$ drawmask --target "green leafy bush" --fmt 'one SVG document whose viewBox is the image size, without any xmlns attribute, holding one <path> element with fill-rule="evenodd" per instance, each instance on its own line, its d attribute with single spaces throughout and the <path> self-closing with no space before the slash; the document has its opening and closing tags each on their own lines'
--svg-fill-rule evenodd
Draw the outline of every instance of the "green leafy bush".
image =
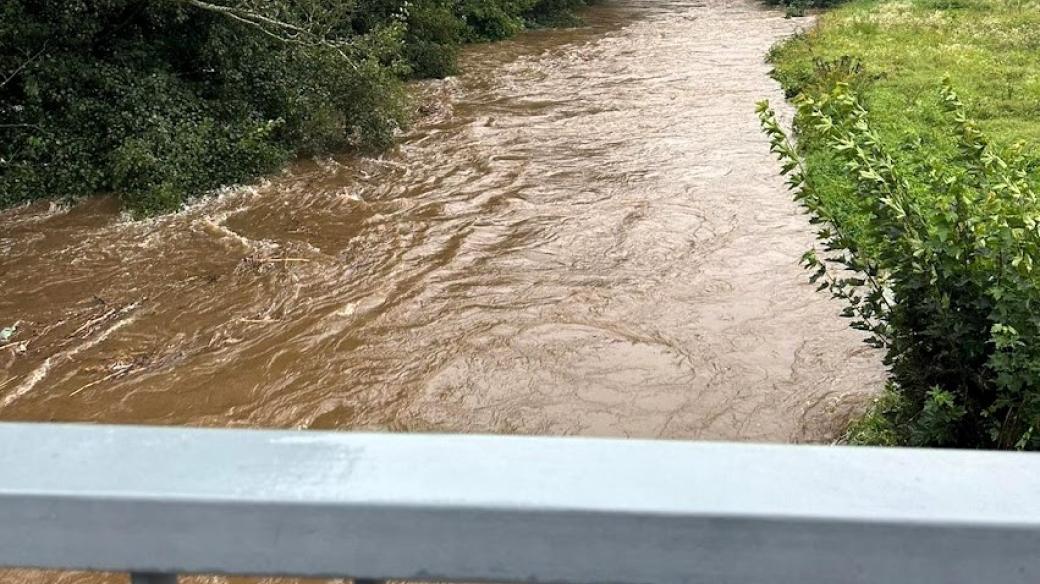
<svg viewBox="0 0 1040 584">
<path fill-rule="evenodd" d="M 63 0 L 10 0 L 4 4 L 0 42 L 0 68 L 11 72 L 0 90 L 0 204 L 7 205 L 37 198 L 116 192 L 131 210 L 151 213 L 175 208 L 188 196 L 272 170 L 295 154 L 347 147 L 379 147 L 388 143 L 395 129 L 404 121 L 405 101 L 400 82 L 402 25 L 391 21 L 362 35 L 352 33 L 353 12 L 344 4 L 302 0 L 255 3 L 265 11 L 257 12 L 250 2 L 239 2 L 226 14 L 215 5 L 187 0 L 101 0 L 94 2 L 67 2 Z"/>
<path fill-rule="evenodd" d="M 805 265 L 813 271 L 812 281 L 846 303 L 845 313 L 855 328 L 870 332 L 869 343 L 884 348 L 892 379 L 891 397 L 881 401 L 856 430 L 875 439 L 924 446 L 1040 448 L 1040 279 L 1035 267 L 1040 257 L 1040 200 L 1033 185 L 1028 161 L 1016 147 L 1003 149 L 988 142 L 947 80 L 940 91 L 947 141 L 938 151 L 909 148 L 894 152 L 879 138 L 859 97 L 847 81 L 838 81 L 830 91 L 796 97 L 796 126 L 802 150 L 795 149 L 766 103 L 760 104 L 759 115 L 791 187 L 817 227 L 820 247 L 804 256 Z M 855 208 L 840 215 L 803 157 L 803 151 L 826 149 L 843 164 Z M 846 216 L 867 218 L 847 231 Z"/>
</svg>

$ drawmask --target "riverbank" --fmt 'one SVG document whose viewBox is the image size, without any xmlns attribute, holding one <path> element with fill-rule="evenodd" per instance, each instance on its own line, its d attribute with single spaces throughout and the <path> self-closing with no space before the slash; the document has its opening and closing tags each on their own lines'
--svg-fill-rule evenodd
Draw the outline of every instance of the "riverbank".
<svg viewBox="0 0 1040 584">
<path fill-rule="evenodd" d="M 895 384 L 867 418 L 852 428 L 849 440 L 862 443 L 1015 447 L 1036 447 L 1038 375 L 1040 364 L 1035 326 L 1013 314 L 1031 312 L 1038 298 L 1035 278 L 1028 269 L 1012 273 L 1038 259 L 1029 225 L 1034 221 L 1035 191 L 1040 182 L 1040 16 L 1037 3 L 1000 0 L 855 0 L 820 16 L 816 27 L 776 47 L 770 54 L 775 76 L 801 109 L 796 124 L 804 175 L 795 172 L 802 199 L 813 214 L 838 228 L 840 237 L 825 229 L 823 239 L 841 238 L 838 247 L 858 258 L 858 266 L 901 275 L 922 269 L 922 279 L 893 300 L 891 285 L 877 312 L 860 321 L 860 326 L 885 325 L 878 336 L 888 343 Z M 880 188 L 878 196 L 904 206 L 900 221 L 918 222 L 915 227 L 891 226 L 897 235 L 881 234 L 887 211 L 867 199 Z M 849 168 L 877 170 L 877 164 L 888 170 L 866 181 Z M 851 157 L 841 144 L 859 145 L 861 158 Z M 867 110 L 862 119 L 851 109 L 855 104 Z M 899 248 L 887 242 L 902 237 L 906 246 Z M 934 291 L 935 309 L 923 307 Z M 949 89 L 940 90 L 944 76 L 949 76 Z M 850 307 L 850 316 L 860 316 L 858 307 Z M 962 244 L 966 255 L 953 255 Z"/>
<path fill-rule="evenodd" d="M 114 192 L 126 208 L 140 215 L 171 211 L 206 191 L 271 173 L 297 157 L 349 150 L 377 152 L 390 146 L 399 130 L 410 121 L 412 106 L 404 82 L 413 78 L 442 77 L 455 73 L 458 50 L 462 44 L 505 39 L 526 27 L 573 21 L 573 10 L 585 4 L 585 0 L 376 0 L 316 2 L 175 0 L 163 3 L 120 0 L 103 3 L 41 3 L 29 0 L 9 0 L 0 13 L 0 208 L 38 199 L 59 199 Z"/>
</svg>

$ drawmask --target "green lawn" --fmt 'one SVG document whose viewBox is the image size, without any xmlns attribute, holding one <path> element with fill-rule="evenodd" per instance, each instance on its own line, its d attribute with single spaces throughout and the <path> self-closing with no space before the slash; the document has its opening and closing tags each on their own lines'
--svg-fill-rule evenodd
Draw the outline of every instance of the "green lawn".
<svg viewBox="0 0 1040 584">
<path fill-rule="evenodd" d="M 1040 0 L 853 0 L 821 14 L 816 27 L 774 48 L 769 57 L 775 68 L 774 74 L 791 98 L 804 90 L 810 94 L 829 90 L 835 73 L 817 64 L 851 57 L 859 63 L 863 72 L 857 75 L 857 90 L 871 113 L 872 124 L 892 151 L 934 151 L 936 157 L 948 151 L 950 143 L 938 91 L 946 74 L 989 139 L 1004 148 L 1020 147 L 1035 161 L 1033 175 L 1040 184 Z M 827 147 L 803 142 L 803 155 L 808 159 L 810 175 L 851 233 L 867 218 L 856 215 L 849 200 L 854 194 L 841 167 Z"/>
<path fill-rule="evenodd" d="M 865 94 L 876 122 L 890 137 L 929 135 L 940 113 L 935 91 L 944 74 L 949 74 L 973 116 L 994 141 L 1008 143 L 1027 141 L 1035 149 L 1040 142 L 1040 0 L 857 0 L 823 14 L 813 30 L 777 48 L 772 55 L 777 77 L 792 94 L 812 79 L 813 58 L 831 59 L 847 55 L 861 59 L 872 82 Z"/>
</svg>

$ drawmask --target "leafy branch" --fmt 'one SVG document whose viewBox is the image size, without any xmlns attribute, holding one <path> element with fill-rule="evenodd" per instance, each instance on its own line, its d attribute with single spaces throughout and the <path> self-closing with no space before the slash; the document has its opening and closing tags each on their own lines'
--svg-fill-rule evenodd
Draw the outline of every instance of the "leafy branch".
<svg viewBox="0 0 1040 584">
<path fill-rule="evenodd" d="M 351 55 L 356 52 L 357 47 L 349 35 L 336 35 L 328 23 L 338 22 L 342 20 L 344 9 L 340 3 L 324 4 L 302 3 L 293 10 L 271 10 L 278 7 L 276 3 L 239 1 L 238 5 L 218 4 L 201 0 L 175 0 L 193 8 L 218 14 L 248 26 L 269 37 L 283 43 L 305 47 L 330 49 L 357 70 L 356 57 Z M 327 14 L 331 11 L 339 12 L 335 15 Z M 262 9 L 267 8 L 266 14 Z"/>
<path fill-rule="evenodd" d="M 796 98 L 795 126 L 804 149 L 826 149 L 841 165 L 841 179 L 855 194 L 856 216 L 868 219 L 849 234 L 813 180 L 807 164 L 766 103 L 759 104 L 758 113 L 771 148 L 782 161 L 781 172 L 818 229 L 823 255 L 814 249 L 803 256 L 803 263 L 814 272 L 810 280 L 846 303 L 842 315 L 855 318 L 851 326 L 872 333 L 870 343 L 885 349 L 894 387 L 904 405 L 885 414 L 896 415 L 906 441 L 915 445 L 995 446 L 1001 448 L 1040 448 L 1040 318 L 1040 274 L 1033 268 L 1040 259 L 1040 198 L 1031 187 L 1027 161 L 1013 148 L 1006 157 L 985 139 L 947 79 L 939 92 L 957 153 L 947 160 L 920 159 L 912 149 L 897 160 L 870 125 L 866 108 L 845 80 L 819 95 Z"/>
</svg>

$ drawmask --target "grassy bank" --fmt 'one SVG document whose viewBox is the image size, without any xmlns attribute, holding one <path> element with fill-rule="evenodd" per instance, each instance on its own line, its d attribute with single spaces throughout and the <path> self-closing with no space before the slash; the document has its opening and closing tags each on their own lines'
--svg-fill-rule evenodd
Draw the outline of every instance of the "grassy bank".
<svg viewBox="0 0 1040 584">
<path fill-rule="evenodd" d="M 1040 322 L 1040 283 L 1032 267 L 1040 258 L 1037 191 L 1040 177 L 1040 3 L 1035 0 L 853 0 L 821 16 L 817 27 L 777 47 L 770 56 L 777 78 L 798 107 L 797 148 L 792 150 L 764 110 L 766 125 L 800 199 L 820 225 L 820 251 L 805 258 L 817 281 L 847 303 L 845 314 L 886 350 L 893 384 L 871 413 L 852 427 L 849 439 L 859 443 L 1012 448 L 1040 448 Z M 841 268 L 852 268 L 860 273 L 850 278 Z"/>
<path fill-rule="evenodd" d="M 1017 0 L 856 0 L 821 15 L 817 27 L 777 47 L 770 56 L 777 78 L 791 98 L 800 93 L 818 94 L 850 72 L 841 70 L 840 59 L 850 56 L 863 71 L 855 76 L 856 90 L 870 111 L 873 124 L 884 142 L 894 148 L 913 147 L 934 155 L 950 144 L 945 132 L 943 104 L 935 97 L 939 83 L 947 73 L 970 112 L 993 142 L 1009 146 L 1020 143 L 1032 149 L 1032 155 L 1040 160 L 1040 32 L 1040 2 Z M 806 152 L 822 180 L 834 180 L 826 196 L 843 221 L 864 221 L 851 211 L 849 185 L 843 184 L 827 149 L 808 146 Z"/>
<path fill-rule="evenodd" d="M 572 9 L 586 3 L 582 0 L 107 0 L 84 2 L 57 0 L 6 0 L 0 7 L 0 207 L 41 199 L 115 192 L 128 208 L 144 214 L 175 209 L 187 198 L 222 185 L 241 181 L 274 170 L 295 156 L 346 149 L 380 149 L 388 144 L 397 128 L 407 121 L 408 107 L 403 82 L 409 78 L 453 74 L 460 44 L 506 38 L 527 26 L 569 20 Z"/>
<path fill-rule="evenodd" d="M 792 95 L 819 81 L 812 64 L 815 58 L 830 60 L 852 55 L 863 63 L 872 81 L 864 94 L 882 133 L 895 136 L 902 132 L 927 136 L 936 125 L 940 109 L 932 98 L 937 81 L 949 73 L 970 108 L 970 113 L 995 140 L 1011 144 L 1022 139 L 1040 145 L 1040 1 L 1028 0 L 858 0 L 821 15 L 818 27 L 781 46 L 772 55 L 778 79 Z"/>
</svg>

